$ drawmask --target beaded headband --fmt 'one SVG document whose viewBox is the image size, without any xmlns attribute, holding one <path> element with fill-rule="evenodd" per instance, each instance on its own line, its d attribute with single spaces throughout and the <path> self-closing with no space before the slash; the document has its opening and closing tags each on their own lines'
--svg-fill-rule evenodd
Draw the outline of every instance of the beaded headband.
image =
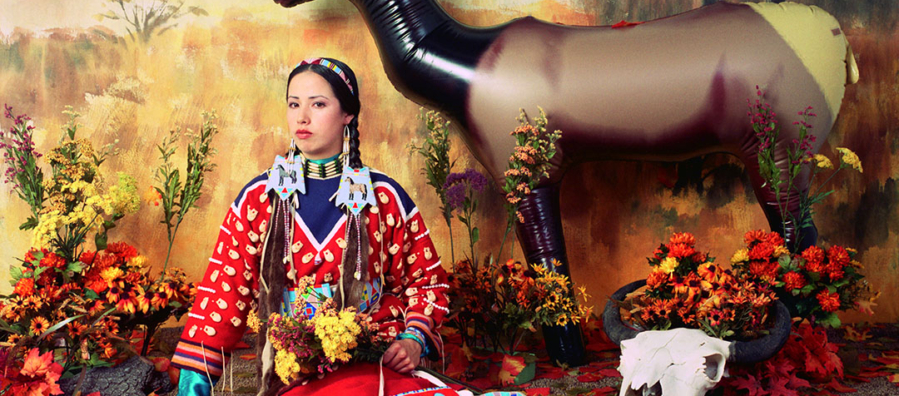
<svg viewBox="0 0 899 396">
<path fill-rule="evenodd" d="M 345 83 L 352 94 L 355 95 L 355 93 L 348 77 L 341 68 L 337 65 L 323 58 L 309 58 L 296 65 L 296 67 L 307 64 L 316 64 L 324 66 L 331 70 L 340 76 L 340 77 Z"/>
</svg>

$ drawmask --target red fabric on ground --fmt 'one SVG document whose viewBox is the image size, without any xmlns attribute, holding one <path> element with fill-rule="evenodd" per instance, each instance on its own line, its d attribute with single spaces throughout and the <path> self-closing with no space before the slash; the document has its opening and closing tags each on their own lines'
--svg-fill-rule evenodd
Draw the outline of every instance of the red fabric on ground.
<svg viewBox="0 0 899 396">
<path fill-rule="evenodd" d="M 348 395 L 377 395 L 379 383 L 379 365 L 369 363 L 358 363 L 342 367 L 337 371 L 327 374 L 323 379 L 311 381 L 304 386 L 296 386 L 281 394 L 285 396 L 325 396 Z M 395 395 L 401 393 L 438 387 L 427 380 L 413 377 L 407 374 L 400 374 L 385 367 L 383 371 L 385 383 L 385 395 Z"/>
</svg>

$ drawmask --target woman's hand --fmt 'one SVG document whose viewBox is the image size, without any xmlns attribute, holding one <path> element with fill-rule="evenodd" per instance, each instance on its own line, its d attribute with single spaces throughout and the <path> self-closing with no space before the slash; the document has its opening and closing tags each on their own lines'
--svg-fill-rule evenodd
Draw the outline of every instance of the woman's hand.
<svg viewBox="0 0 899 396">
<path fill-rule="evenodd" d="M 384 354 L 382 360 L 384 366 L 402 374 L 410 372 L 420 363 L 421 347 L 416 341 L 409 339 L 400 339 L 392 342 Z"/>
</svg>

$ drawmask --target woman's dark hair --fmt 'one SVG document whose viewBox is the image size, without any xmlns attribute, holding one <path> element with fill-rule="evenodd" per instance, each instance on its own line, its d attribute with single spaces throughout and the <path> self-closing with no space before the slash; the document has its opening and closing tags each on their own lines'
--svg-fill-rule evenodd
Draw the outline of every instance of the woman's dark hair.
<svg viewBox="0 0 899 396">
<path fill-rule="evenodd" d="M 293 77 L 301 73 L 308 71 L 314 72 L 326 80 L 331 87 L 337 98 L 343 111 L 354 116 L 348 125 L 350 132 L 349 163 L 352 168 L 362 168 L 362 163 L 359 148 L 359 141 L 358 118 L 361 108 L 361 104 L 358 95 L 359 91 L 356 77 L 353 71 L 344 62 L 330 58 L 322 58 L 338 66 L 348 78 L 352 88 L 352 93 L 342 78 L 334 71 L 325 66 L 317 64 L 303 64 L 298 66 L 290 73 L 287 83 L 288 87 Z"/>
</svg>

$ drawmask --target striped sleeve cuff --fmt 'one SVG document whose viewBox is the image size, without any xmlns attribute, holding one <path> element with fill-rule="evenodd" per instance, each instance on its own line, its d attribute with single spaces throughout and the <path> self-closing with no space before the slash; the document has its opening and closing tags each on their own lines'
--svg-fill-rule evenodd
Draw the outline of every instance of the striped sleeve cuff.
<svg viewBox="0 0 899 396">
<path fill-rule="evenodd" d="M 427 357 L 432 360 L 436 360 L 440 358 L 443 348 L 442 341 L 438 335 L 433 331 L 434 325 L 433 321 L 429 316 L 414 312 L 407 312 L 405 324 L 407 328 L 413 327 L 421 331 L 425 336 L 428 346 L 429 352 Z"/>
<path fill-rule="evenodd" d="M 204 374 L 208 373 L 212 377 L 217 378 L 222 376 L 224 366 L 230 359 L 230 352 L 223 353 L 192 341 L 186 340 L 182 338 L 176 348 L 175 353 L 171 361 L 171 365 L 178 368 L 192 371 Z"/>
</svg>

